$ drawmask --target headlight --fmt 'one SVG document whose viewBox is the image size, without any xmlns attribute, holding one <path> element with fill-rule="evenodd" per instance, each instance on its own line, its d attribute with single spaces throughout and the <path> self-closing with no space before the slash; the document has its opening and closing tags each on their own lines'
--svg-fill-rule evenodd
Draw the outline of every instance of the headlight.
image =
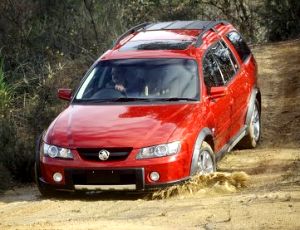
<svg viewBox="0 0 300 230">
<path fill-rule="evenodd" d="M 140 151 L 137 155 L 137 159 L 151 158 L 162 157 L 177 154 L 180 150 L 180 142 L 178 141 L 170 143 L 154 146 L 143 148 Z"/>
<path fill-rule="evenodd" d="M 73 156 L 70 149 L 62 148 L 53 145 L 49 145 L 45 143 L 44 142 L 42 150 L 44 155 L 53 158 L 62 158 L 73 159 Z"/>
</svg>

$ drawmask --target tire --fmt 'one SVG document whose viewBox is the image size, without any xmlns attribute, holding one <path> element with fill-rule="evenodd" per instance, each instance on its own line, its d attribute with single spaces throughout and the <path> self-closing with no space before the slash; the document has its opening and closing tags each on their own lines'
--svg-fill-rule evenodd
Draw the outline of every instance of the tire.
<svg viewBox="0 0 300 230">
<path fill-rule="evenodd" d="M 60 191 L 50 187 L 43 183 L 39 180 L 39 172 L 36 170 L 38 170 L 37 163 L 35 163 L 35 178 L 36 184 L 40 193 L 43 197 L 51 198 L 55 198 L 64 197 L 70 194 L 70 192 L 66 191 Z"/>
<path fill-rule="evenodd" d="M 197 175 L 204 175 L 216 172 L 216 162 L 214 153 L 211 147 L 207 142 L 203 141 L 201 146 L 197 163 Z"/>
<path fill-rule="evenodd" d="M 40 182 L 39 178 L 39 174 L 40 174 L 38 170 L 39 170 L 37 166 L 37 164 L 40 162 L 35 162 L 35 167 L 34 165 L 35 171 L 35 181 L 39 191 L 41 195 L 46 197 L 50 197 L 54 196 L 53 191 L 52 191 L 48 189 Z"/>
<path fill-rule="evenodd" d="M 245 137 L 238 143 L 238 148 L 247 149 L 251 149 L 256 147 L 260 140 L 261 136 L 261 124 L 260 107 L 258 101 L 256 100 L 255 102 L 253 111 L 251 117 L 250 123 L 247 129 L 247 133 Z"/>
</svg>

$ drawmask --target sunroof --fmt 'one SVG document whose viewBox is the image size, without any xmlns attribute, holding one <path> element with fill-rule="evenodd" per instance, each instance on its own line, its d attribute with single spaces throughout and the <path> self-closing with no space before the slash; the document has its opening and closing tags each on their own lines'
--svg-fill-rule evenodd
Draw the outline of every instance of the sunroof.
<svg viewBox="0 0 300 230">
<path fill-rule="evenodd" d="M 147 25 L 145 29 L 146 31 L 157 30 L 165 30 L 184 29 L 188 29 L 193 30 L 191 29 L 198 30 L 203 30 L 209 25 L 214 22 L 212 21 L 202 21 L 196 20 L 198 21 L 179 21 L 163 22 L 153 23 L 149 25 Z"/>
<path fill-rule="evenodd" d="M 121 50 L 119 51 L 123 51 L 142 50 L 183 50 L 187 48 L 192 42 L 193 41 L 189 41 L 183 40 L 185 41 L 179 40 L 153 40 L 149 41 L 132 41 L 127 43 L 119 49 Z"/>
</svg>

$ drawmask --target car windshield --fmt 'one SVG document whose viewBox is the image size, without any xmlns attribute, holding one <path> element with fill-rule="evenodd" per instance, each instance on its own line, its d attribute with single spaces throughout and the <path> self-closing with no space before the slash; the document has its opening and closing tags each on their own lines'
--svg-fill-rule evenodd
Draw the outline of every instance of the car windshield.
<svg viewBox="0 0 300 230">
<path fill-rule="evenodd" d="M 124 59 L 122 60 L 114 60 L 100 61 L 90 72 L 79 89 L 74 101 L 77 102 L 100 102 L 123 101 L 132 101 L 136 100 L 147 101 L 161 101 L 198 100 L 199 96 L 199 82 L 197 65 L 195 60 L 189 59 Z"/>
</svg>

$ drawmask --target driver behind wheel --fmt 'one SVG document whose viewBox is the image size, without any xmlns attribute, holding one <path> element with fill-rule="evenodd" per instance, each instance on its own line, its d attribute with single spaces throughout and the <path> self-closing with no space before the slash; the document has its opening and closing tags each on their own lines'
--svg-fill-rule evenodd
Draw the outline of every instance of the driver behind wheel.
<svg viewBox="0 0 300 230">
<path fill-rule="evenodd" d="M 115 89 L 123 93 L 126 92 L 125 84 L 125 80 L 126 79 L 122 78 L 122 70 L 121 68 L 113 67 L 111 71 L 112 81 L 111 83 L 114 88 Z"/>
</svg>

